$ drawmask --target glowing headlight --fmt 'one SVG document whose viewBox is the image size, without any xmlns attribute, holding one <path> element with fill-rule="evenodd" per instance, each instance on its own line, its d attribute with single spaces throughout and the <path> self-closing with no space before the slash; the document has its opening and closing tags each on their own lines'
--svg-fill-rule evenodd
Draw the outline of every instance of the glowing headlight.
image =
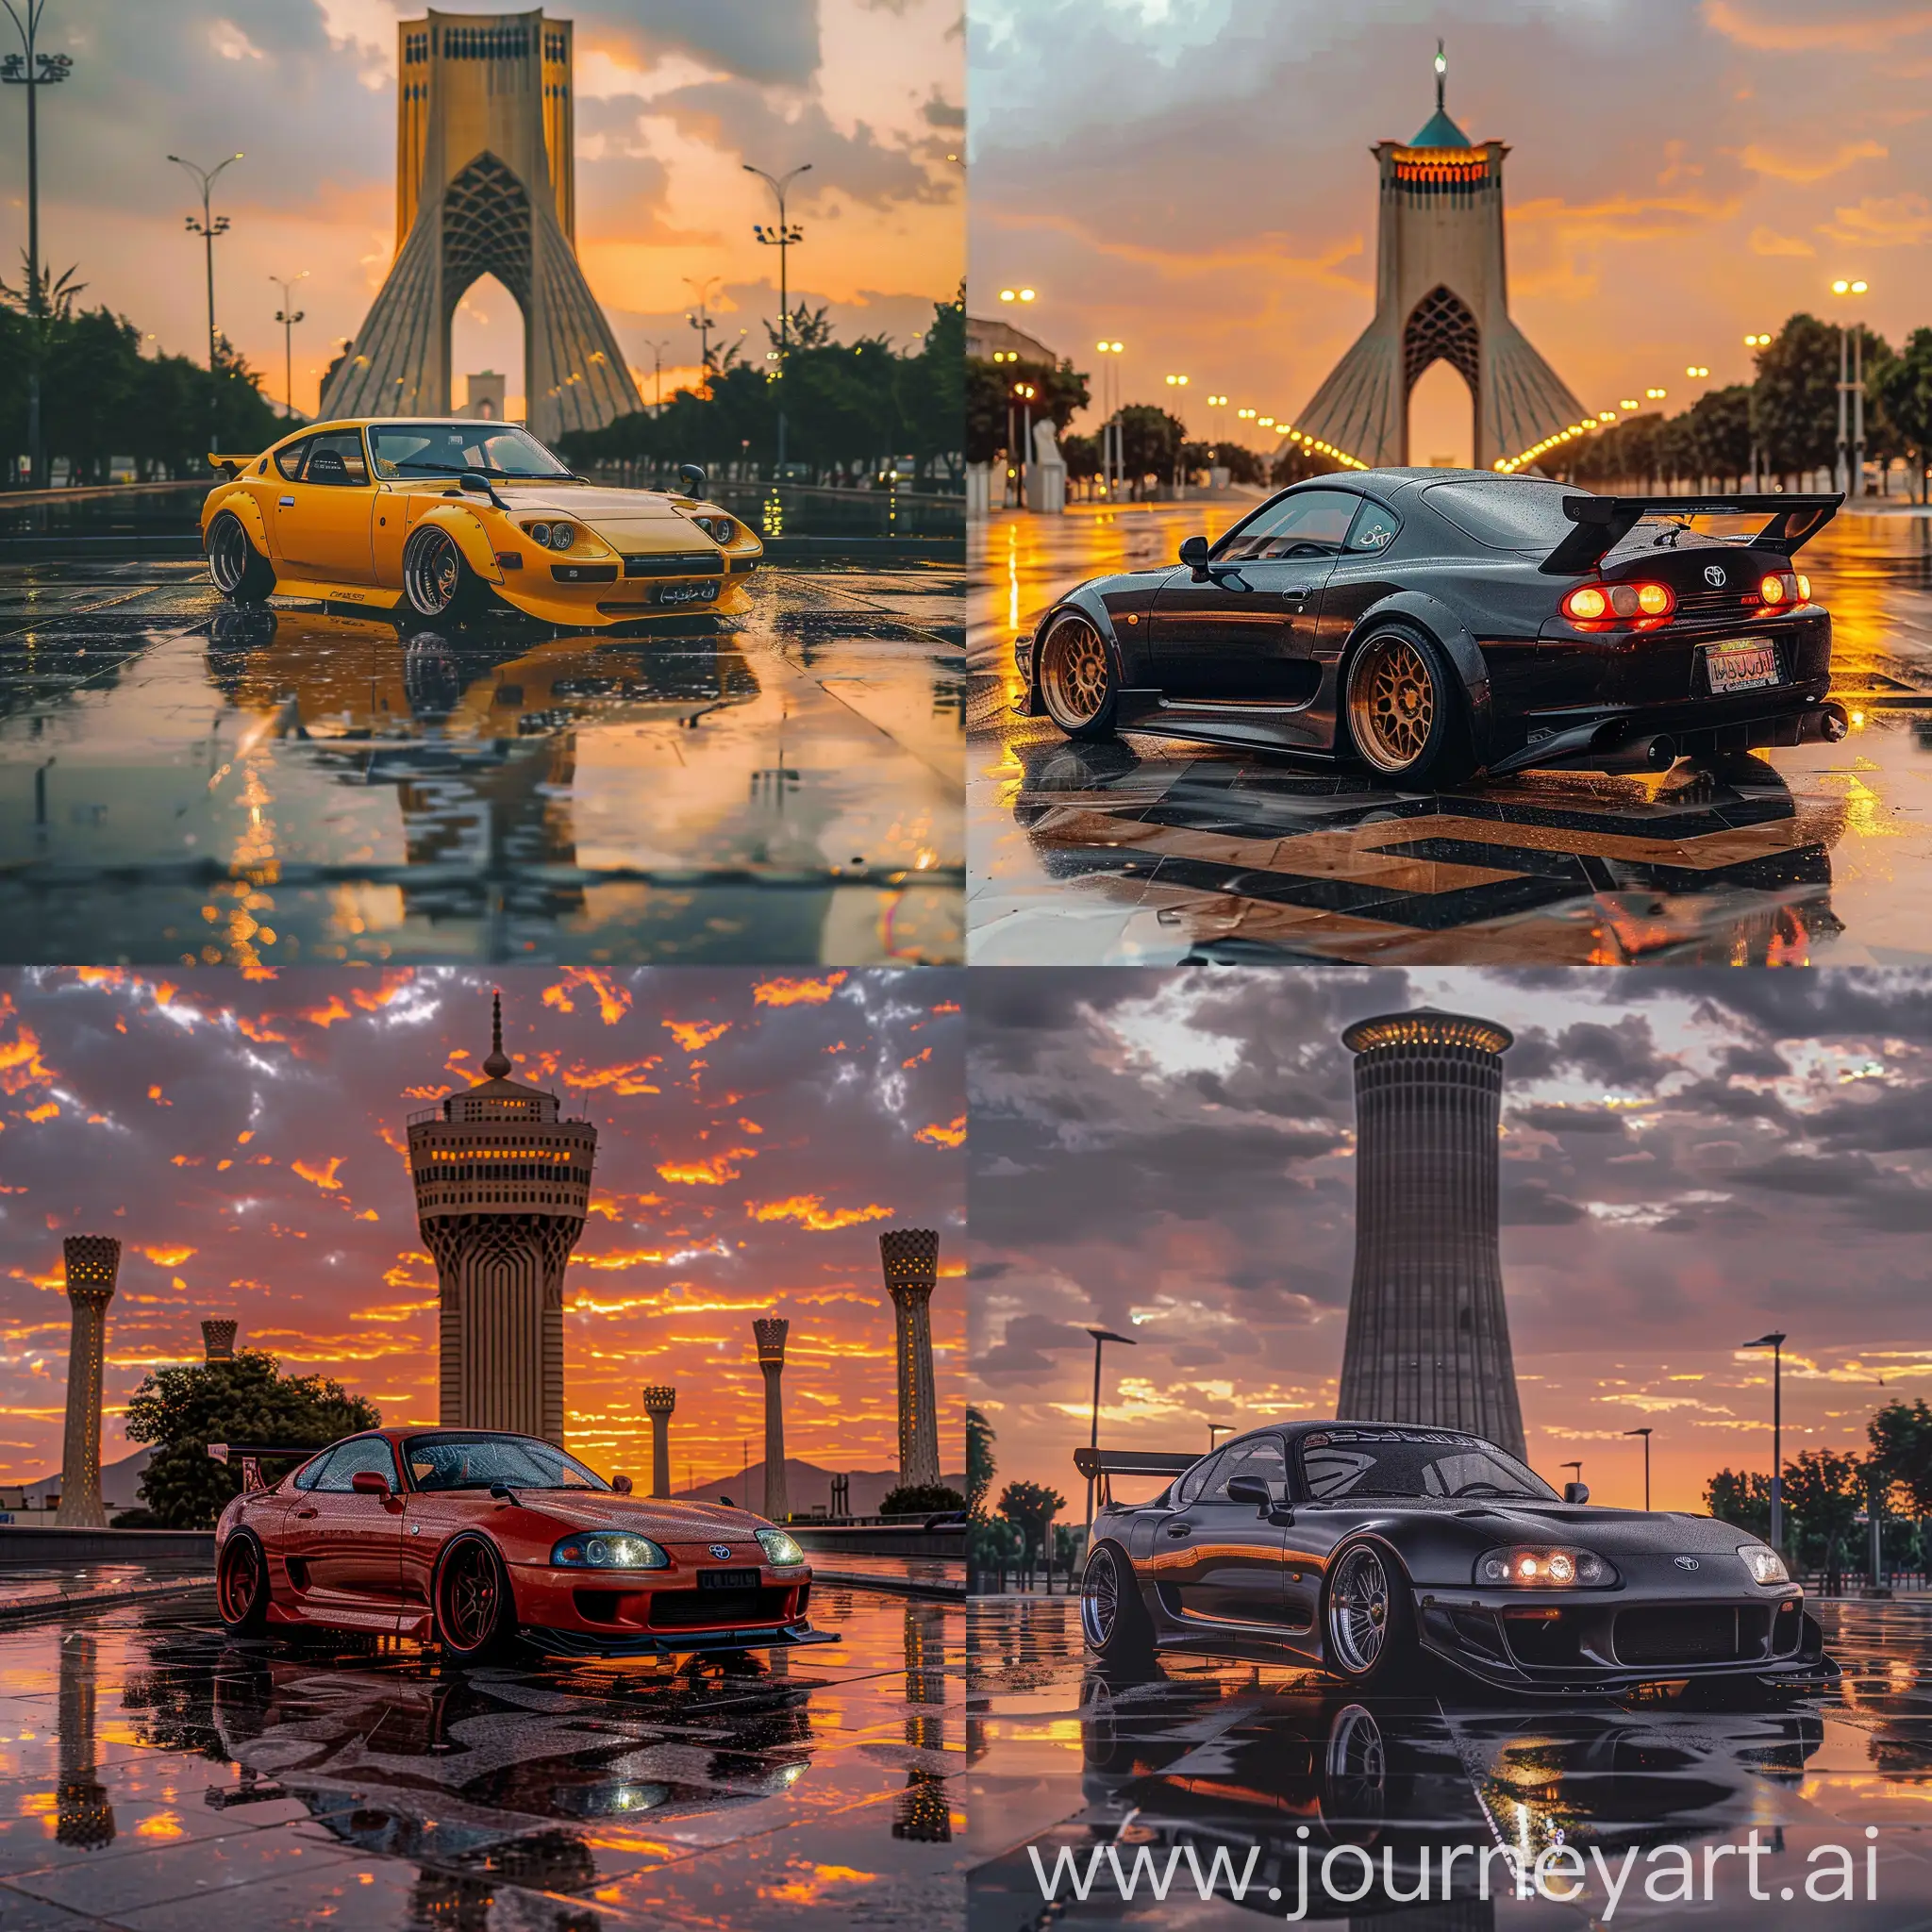
<svg viewBox="0 0 1932 1932">
<path fill-rule="evenodd" d="M 647 1538 L 622 1532 L 579 1533 L 560 1540 L 553 1548 L 550 1560 L 553 1566 L 640 1570 L 668 1567 L 669 1559 L 665 1550 Z"/>
<path fill-rule="evenodd" d="M 1605 1560 L 1593 1553 L 1581 1549 L 1516 1547 L 1489 1551 L 1476 1564 L 1476 1581 L 1482 1585 L 1530 1588 L 1592 1587 L 1614 1581 L 1613 1574 Z"/>
<path fill-rule="evenodd" d="M 759 1528 L 755 1531 L 756 1537 L 772 1564 L 775 1566 L 802 1565 L 806 1560 L 805 1552 L 788 1533 L 774 1528 Z"/>
<path fill-rule="evenodd" d="M 1780 1555 L 1768 1545 L 1755 1544 L 1740 1547 L 1739 1553 L 1755 1582 L 1765 1585 L 1789 1581 L 1789 1572 Z"/>
</svg>

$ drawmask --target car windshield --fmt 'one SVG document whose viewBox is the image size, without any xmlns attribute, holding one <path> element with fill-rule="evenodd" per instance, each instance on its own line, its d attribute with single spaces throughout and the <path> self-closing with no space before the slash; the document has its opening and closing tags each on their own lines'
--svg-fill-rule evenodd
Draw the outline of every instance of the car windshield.
<svg viewBox="0 0 1932 1932">
<path fill-rule="evenodd" d="M 440 1434 L 410 1439 L 406 1449 L 407 1461 L 415 1489 L 425 1491 L 485 1489 L 500 1483 L 511 1488 L 607 1491 L 611 1487 L 593 1472 L 552 1445 L 523 1437 L 483 1434 Z"/>
<path fill-rule="evenodd" d="M 1549 1502 L 1561 1500 L 1554 1490 L 1512 1456 L 1478 1439 L 1435 1431 L 1333 1429 L 1302 1438 L 1301 1457 L 1307 1491 L 1316 1501 L 1372 1496 L 1461 1498 L 1506 1497 Z"/>
<path fill-rule="evenodd" d="M 537 440 L 520 427 L 481 424 L 382 422 L 370 425 L 368 434 L 376 475 L 390 478 L 422 475 L 458 475 L 477 470 L 491 475 L 520 478 L 568 479 L 573 474 Z"/>
</svg>

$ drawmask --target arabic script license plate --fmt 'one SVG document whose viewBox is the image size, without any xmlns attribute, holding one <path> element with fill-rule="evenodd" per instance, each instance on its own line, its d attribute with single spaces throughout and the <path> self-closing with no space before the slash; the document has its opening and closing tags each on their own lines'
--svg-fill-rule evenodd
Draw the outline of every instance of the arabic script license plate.
<svg viewBox="0 0 1932 1932">
<path fill-rule="evenodd" d="M 698 582 L 666 584 L 659 587 L 655 601 L 660 606 L 678 606 L 706 604 L 714 601 L 719 594 L 720 585 L 716 579 Z"/>
<path fill-rule="evenodd" d="M 1774 642 L 1740 641 L 1716 643 L 1704 647 L 1708 690 L 1714 696 L 1777 685 L 1783 681 Z"/>
<path fill-rule="evenodd" d="M 701 1571 L 697 1573 L 697 1582 L 700 1590 L 741 1590 L 758 1588 L 759 1583 L 759 1572 L 754 1569 L 741 1570 Z"/>
</svg>

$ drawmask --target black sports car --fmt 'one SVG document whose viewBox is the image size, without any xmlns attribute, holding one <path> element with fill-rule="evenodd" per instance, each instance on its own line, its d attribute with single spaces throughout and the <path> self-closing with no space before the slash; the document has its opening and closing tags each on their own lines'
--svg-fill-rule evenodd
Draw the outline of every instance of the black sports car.
<svg viewBox="0 0 1932 1932">
<path fill-rule="evenodd" d="M 1361 1689 L 1395 1688 L 1433 1666 L 1514 1690 L 1577 1695 L 1664 1680 L 1738 1677 L 1797 1689 L 1836 1679 L 1817 1625 L 1777 1552 L 1744 1530 L 1697 1514 L 1587 1508 L 1588 1489 L 1573 1483 L 1561 1496 L 1507 1452 L 1465 1432 L 1367 1421 L 1273 1426 L 1240 1436 L 1205 1457 L 1084 1449 L 1074 1458 L 1082 1473 L 1107 1481 L 1082 1579 L 1082 1626 L 1088 1645 L 1107 1662 L 1144 1662 L 1158 1649 L 1318 1664 Z M 1144 1506 L 1113 1503 L 1110 1476 L 1173 1474 L 1161 1495 Z"/>
<path fill-rule="evenodd" d="M 1197 535 L 1181 543 L 1178 564 L 1091 580 L 1059 598 L 1015 648 L 1029 711 L 1083 739 L 1128 729 L 1335 759 L 1354 755 L 1387 783 L 1430 788 L 1541 766 L 1661 771 L 1682 754 L 1706 758 L 1844 736 L 1846 714 L 1828 699 L 1832 622 L 1792 559 L 1842 504 L 1840 495 L 1602 496 L 1541 479 L 1480 472 L 1393 469 L 1324 477 L 1274 494 L 1212 545 Z"/>
</svg>

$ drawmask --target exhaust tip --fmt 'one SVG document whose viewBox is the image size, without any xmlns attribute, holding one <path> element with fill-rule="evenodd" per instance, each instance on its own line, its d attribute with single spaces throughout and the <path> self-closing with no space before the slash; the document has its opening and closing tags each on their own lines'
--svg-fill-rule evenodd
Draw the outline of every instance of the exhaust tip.
<svg viewBox="0 0 1932 1932">
<path fill-rule="evenodd" d="M 1820 733 L 1824 741 L 1834 743 L 1840 741 L 1847 737 L 1849 730 L 1849 721 L 1846 712 L 1840 707 L 1832 705 L 1824 708 L 1820 718 Z"/>
<path fill-rule="evenodd" d="M 1645 760 L 1650 769 L 1656 771 L 1666 771 L 1676 761 L 1677 752 L 1674 740 L 1667 734 L 1658 734 L 1650 739 L 1644 748 Z"/>
</svg>

